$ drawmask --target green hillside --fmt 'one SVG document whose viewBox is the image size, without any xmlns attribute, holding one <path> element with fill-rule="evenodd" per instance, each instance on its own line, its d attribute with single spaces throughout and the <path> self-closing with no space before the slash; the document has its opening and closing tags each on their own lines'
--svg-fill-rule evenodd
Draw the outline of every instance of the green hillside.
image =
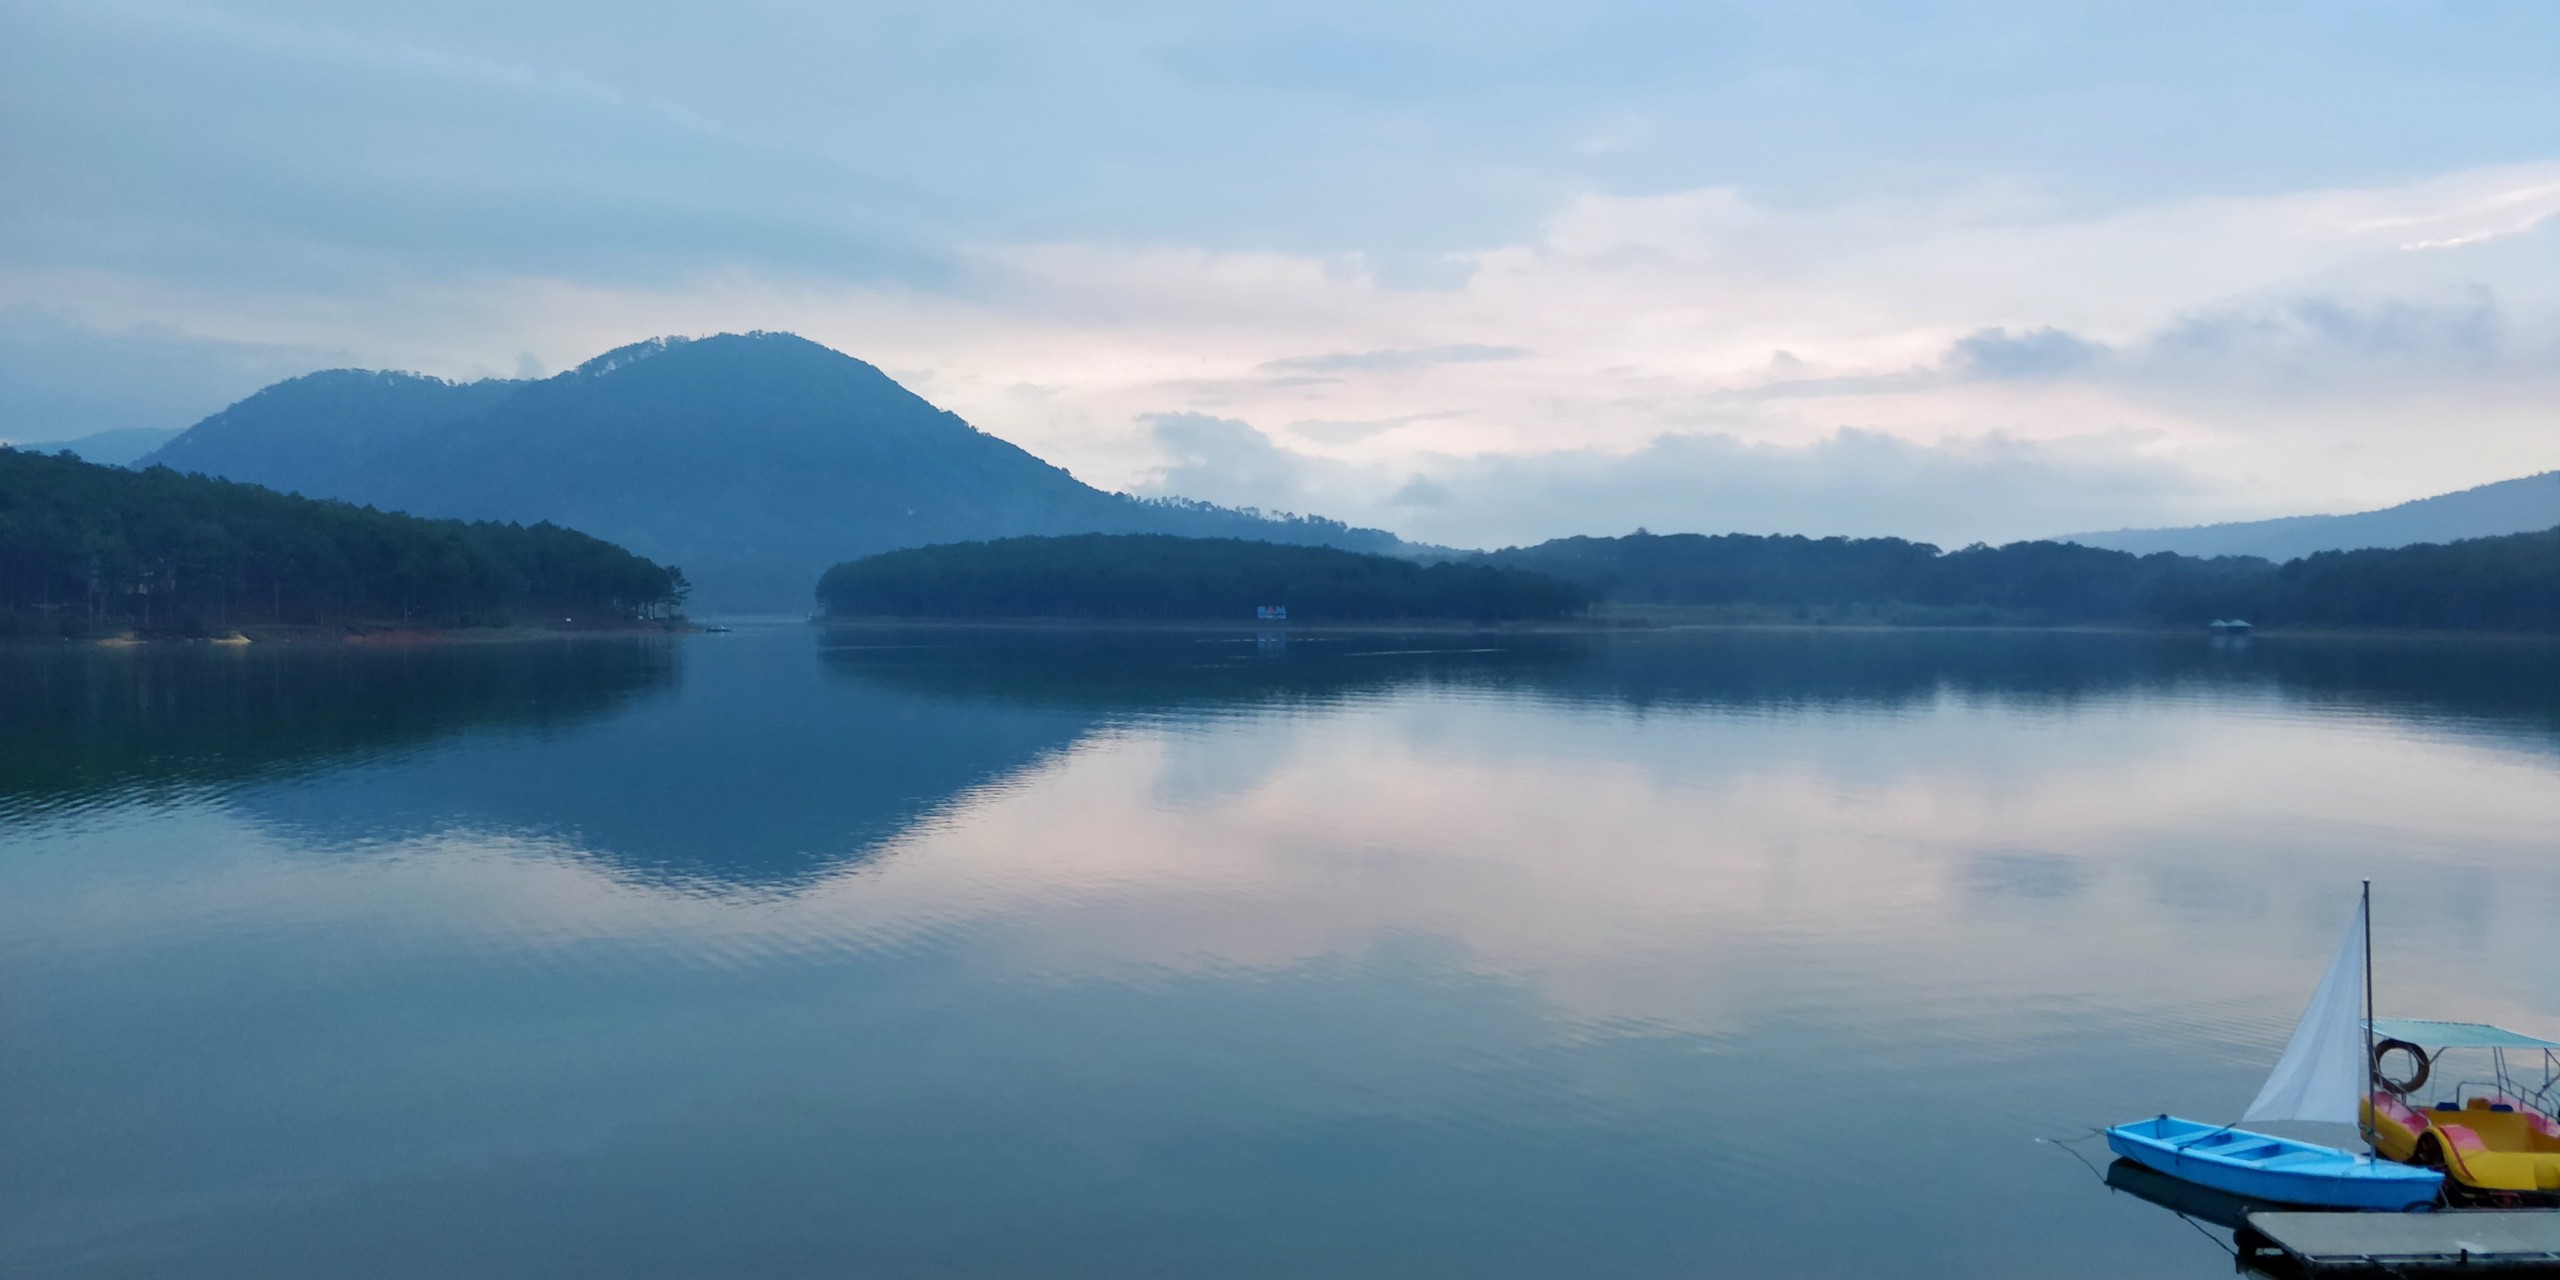
<svg viewBox="0 0 2560 1280">
<path fill-rule="evenodd" d="M 2201 559 L 2164 552 L 2142 555 L 2059 542 L 2025 542 L 1952 551 L 1906 540 L 1691 534 L 1569 538 L 1487 554 L 1481 563 L 1544 573 L 1575 582 L 1609 602 L 1673 606 L 1751 606 L 1806 618 L 1837 615 L 1890 620 L 2064 624 L 2194 625 L 2235 616 L 2266 626 L 2560 631 L 2560 530 L 2391 549 L 2321 553 L 2277 565 L 2250 556 Z"/>
<path fill-rule="evenodd" d="M 1402 619 L 1514 620 L 1573 616 L 1588 609 L 1593 593 L 1545 575 L 1481 565 L 1420 565 L 1400 558 L 1236 539 L 1195 539 L 1158 535 L 1082 535 L 941 545 L 886 553 L 832 567 L 820 582 L 818 592 L 831 616 L 1253 621 L 1262 606 L 1284 607 L 1291 622 Z"/>
<path fill-rule="evenodd" d="M 665 613 L 684 596 L 684 575 L 592 537 L 553 525 L 429 520 L 286 495 L 259 487 L 156 469 L 139 472 L 0 447 L 0 633 L 78 635 L 127 627 L 172 634 L 206 634 L 251 625 L 336 625 L 352 623 L 464 626 L 575 619 L 586 626 Z"/>
</svg>

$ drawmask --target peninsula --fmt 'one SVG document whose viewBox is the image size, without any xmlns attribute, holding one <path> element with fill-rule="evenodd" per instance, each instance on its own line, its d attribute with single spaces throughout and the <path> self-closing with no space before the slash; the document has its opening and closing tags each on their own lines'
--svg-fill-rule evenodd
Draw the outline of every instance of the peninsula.
<svg viewBox="0 0 2560 1280">
<path fill-rule="evenodd" d="M 822 577 L 817 593 L 830 617 L 1025 618 L 1168 621 L 1251 620 L 1284 610 L 1287 621 L 1332 622 L 1439 619 L 1496 622 L 1572 617 L 1586 612 L 1597 596 L 1587 589 L 1541 573 L 1477 564 L 1422 564 L 1406 559 L 1327 548 L 1225 538 L 1188 538 L 1158 534 L 1024 537 L 931 546 L 888 552 L 836 565 Z"/>
<path fill-rule="evenodd" d="M 243 629 L 610 627 L 662 622 L 681 604 L 688 587 L 682 574 L 606 542 L 556 525 L 430 520 L 157 468 L 139 472 L 87 463 L 67 454 L 48 455 L 0 448 L 0 636 L 81 638 L 130 632 L 147 637 L 225 637 Z"/>
</svg>

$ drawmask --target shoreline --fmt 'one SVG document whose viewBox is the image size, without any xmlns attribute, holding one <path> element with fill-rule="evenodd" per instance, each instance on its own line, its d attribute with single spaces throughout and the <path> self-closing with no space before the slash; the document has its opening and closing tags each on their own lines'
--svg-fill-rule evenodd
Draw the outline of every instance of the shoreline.
<svg viewBox="0 0 2560 1280">
<path fill-rule="evenodd" d="M 2060 624 L 2027 622 L 1809 621 L 1740 617 L 1621 616 L 1486 623 L 1449 619 L 1260 622 L 1219 619 L 1113 619 L 1048 617 L 977 618 L 880 616 L 810 617 L 797 624 L 826 632 L 907 631 L 1254 636 L 1266 637 L 1391 635 L 1632 637 L 1725 632 L 1836 634 L 2071 634 L 2193 638 L 2240 647 L 2254 640 L 2281 641 L 2503 644 L 2560 644 L 2560 632 L 2269 627 L 2241 636 L 2218 635 L 2198 628 L 2115 624 Z M 245 628 L 218 636 L 143 635 L 130 630 L 98 636 L 0 636 L 0 649 L 91 647 L 111 649 L 191 647 L 396 648 L 507 644 L 597 638 L 659 637 L 706 633 L 703 624 L 680 622 L 612 627 L 556 627 L 442 628 L 356 625 Z"/>
<path fill-rule="evenodd" d="M 683 623 L 601 627 L 541 627 L 439 628 L 346 624 L 335 626 L 252 626 L 217 635 L 192 637 L 144 634 L 128 629 L 100 636 L 0 636 L 0 649 L 52 648 L 156 649 L 180 647 L 242 648 L 249 647 L 348 647 L 393 648 L 501 644 L 586 638 L 623 638 L 677 635 L 701 631 L 698 625 Z"/>
<path fill-rule="evenodd" d="M 1108 619 L 1041 617 L 985 618 L 865 616 L 810 618 L 806 624 L 824 631 L 885 631 L 900 630 L 1307 636 L 1396 634 L 1606 636 L 1642 636 L 1674 633 L 1753 632 L 1948 634 L 2034 633 L 2182 637 L 2241 646 L 2253 640 L 2367 641 L 2501 643 L 2560 643 L 2560 633 L 2503 631 L 2305 628 L 2265 628 L 2240 636 L 2220 635 L 2200 628 L 2122 624 L 2062 624 L 2019 622 L 1957 623 L 1861 621 L 1856 622 L 1626 618 L 1488 623 L 1443 619 L 1260 622 L 1207 619 Z"/>
</svg>

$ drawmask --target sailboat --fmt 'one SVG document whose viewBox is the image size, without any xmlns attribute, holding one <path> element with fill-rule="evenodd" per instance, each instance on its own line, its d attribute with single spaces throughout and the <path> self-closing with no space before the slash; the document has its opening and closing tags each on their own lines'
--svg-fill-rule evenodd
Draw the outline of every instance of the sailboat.
<svg viewBox="0 0 2560 1280">
<path fill-rule="evenodd" d="M 2432 1207 L 2439 1197 L 2443 1174 L 2362 1153 L 2164 1115 L 2108 1128 L 2108 1145 L 2115 1154 L 2172 1177 L 2252 1200 L 2327 1209 L 2399 1211 Z M 2366 1101 L 2372 1057 L 2370 914 L 2370 884 L 2367 880 L 2356 916 L 2277 1064 L 2239 1123 L 2307 1121 L 2359 1124 Z"/>
</svg>

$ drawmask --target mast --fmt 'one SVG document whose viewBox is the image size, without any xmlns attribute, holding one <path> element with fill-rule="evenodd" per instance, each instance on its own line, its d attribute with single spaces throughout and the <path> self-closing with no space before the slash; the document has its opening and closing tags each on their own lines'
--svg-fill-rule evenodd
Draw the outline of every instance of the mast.
<svg viewBox="0 0 2560 1280">
<path fill-rule="evenodd" d="M 2374 1015 L 2371 908 L 2371 883 L 2368 877 L 2362 883 L 2362 901 L 2361 906 L 2364 941 L 2364 1043 L 2365 1051 L 2363 1071 L 2367 1078 L 2358 1110 L 2361 1130 L 2371 1154 L 2378 1156 L 2374 1127 L 2369 1117 L 2375 1080 L 2373 1019 Z"/>
</svg>

